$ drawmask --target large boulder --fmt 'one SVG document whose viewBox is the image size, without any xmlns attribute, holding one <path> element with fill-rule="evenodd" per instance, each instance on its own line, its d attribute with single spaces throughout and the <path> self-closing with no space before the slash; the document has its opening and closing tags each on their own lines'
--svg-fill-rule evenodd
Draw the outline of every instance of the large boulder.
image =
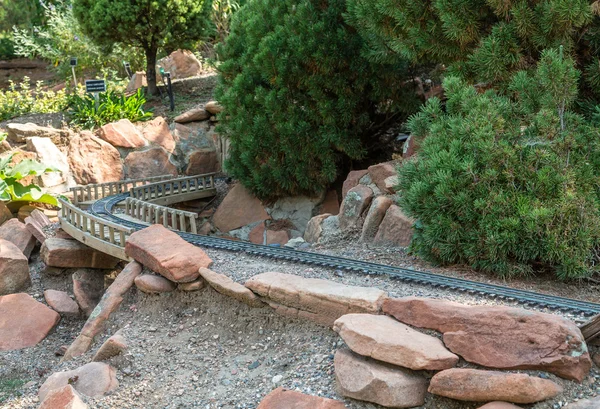
<svg viewBox="0 0 600 409">
<path fill-rule="evenodd" d="M 381 363 L 377 361 L 357 355 L 346 349 L 336 351 L 334 362 L 336 381 L 342 395 L 355 399 L 375 403 L 385 407 L 396 408 L 410 408 L 423 405 L 427 391 L 427 379 L 409 370 Z"/>
<path fill-rule="evenodd" d="M 370 241 L 374 239 L 385 216 L 387 211 L 394 202 L 389 198 L 384 196 L 379 196 L 374 199 L 365 218 L 362 230 L 361 239 L 363 241 Z"/>
<path fill-rule="evenodd" d="M 129 153 L 125 159 L 125 171 L 126 177 L 132 179 L 153 177 L 155 176 L 170 175 L 176 176 L 178 173 L 177 168 L 170 160 L 170 155 L 163 149 L 159 147 Z"/>
<path fill-rule="evenodd" d="M 210 113 L 203 108 L 198 107 L 187 111 L 181 114 L 174 118 L 174 122 L 181 124 L 206 120 L 210 118 Z"/>
<path fill-rule="evenodd" d="M 187 242 L 174 232 L 160 225 L 153 225 L 149 227 L 134 233 L 127 239 L 125 250 L 127 255 L 150 269 L 160 274 L 169 280 L 178 283 L 195 281 L 199 276 L 199 268 L 207 268 L 212 265 L 212 261 L 202 249 Z"/>
<path fill-rule="evenodd" d="M 386 293 L 376 288 L 349 286 L 331 281 L 319 279 L 305 278 L 293 275 L 274 272 L 268 272 L 252 277 L 244 285 L 265 299 L 265 301 L 279 313 L 285 315 L 310 319 L 325 325 L 331 326 L 337 319 L 346 314 L 353 313 L 370 313 L 375 314 L 379 313 L 383 300 L 387 297 Z"/>
<path fill-rule="evenodd" d="M 361 228 L 363 223 L 363 214 L 369 207 L 374 196 L 374 193 L 372 189 L 363 185 L 358 185 L 348 191 L 342 202 L 338 216 L 339 220 L 340 228 L 345 231 Z"/>
<path fill-rule="evenodd" d="M 61 388 L 55 389 L 48 393 L 38 409 L 88 409 L 89 407 L 83 402 L 79 393 L 69 384 L 67 384 Z"/>
<path fill-rule="evenodd" d="M 85 131 L 72 137 L 68 150 L 68 159 L 73 177 L 76 183 L 82 185 L 111 182 L 118 181 L 123 179 L 123 168 L 120 155 L 117 149 L 109 143 L 98 138 L 88 131 Z"/>
<path fill-rule="evenodd" d="M 121 119 L 119 121 L 107 124 L 101 127 L 98 131 L 98 136 L 105 141 L 115 147 L 128 148 L 139 148 L 145 146 L 147 142 L 137 128 L 127 119 Z"/>
<path fill-rule="evenodd" d="M 496 400 L 523 404 L 534 403 L 555 397 L 563 391 L 562 387 L 550 380 L 531 376 L 520 373 L 510 373 L 472 369 L 456 368 L 437 373 L 431 380 L 428 391 L 433 394 L 463 401 L 487 402 Z"/>
<path fill-rule="evenodd" d="M 121 260 L 96 250 L 84 244 L 74 240 L 53 237 L 47 239 L 42 246 L 40 252 L 42 259 L 46 265 L 51 267 L 72 268 L 84 268 L 111 269 L 115 267 Z"/>
<path fill-rule="evenodd" d="M 176 50 L 168 56 L 163 58 L 158 61 L 158 65 L 163 68 L 165 72 L 169 72 L 172 79 L 181 79 L 198 76 L 202 74 L 202 64 L 190 50 Z"/>
<path fill-rule="evenodd" d="M 59 314 L 43 304 L 37 301 L 27 294 L 21 293 L 2 296 L 0 296 L 0 351 L 15 350 L 34 346 L 44 339 L 60 320 Z"/>
<path fill-rule="evenodd" d="M 404 323 L 416 327 L 433 329 L 442 332 L 445 345 L 452 351 L 466 360 L 486 367 L 506 369 L 527 369 L 547 371 L 569 379 L 582 381 L 591 369 L 591 360 L 581 332 L 573 322 L 559 316 L 504 306 L 468 306 L 449 301 L 409 297 L 398 299 L 389 299 L 384 302 L 383 311 Z"/>
<path fill-rule="evenodd" d="M 222 232 L 227 232 L 254 223 L 269 219 L 269 216 L 265 210 L 260 200 L 253 196 L 242 184 L 238 183 L 230 190 L 218 208 L 213 217 L 213 225 Z"/>
<path fill-rule="evenodd" d="M 50 139 L 41 137 L 33 137 L 27 139 L 26 145 L 28 150 L 37 154 L 38 159 L 42 164 L 58 169 L 54 172 L 49 172 L 39 176 L 39 182 L 40 186 L 48 188 L 60 186 L 67 183 L 70 175 L 70 167 L 66 155 L 62 153 Z"/>
<path fill-rule="evenodd" d="M 173 153 L 175 150 L 176 144 L 173 136 L 170 131 L 167 121 L 162 116 L 158 116 L 151 121 L 143 122 L 141 125 L 142 133 L 143 137 L 151 143 L 159 146 L 169 153 Z"/>
<path fill-rule="evenodd" d="M 411 242 L 413 234 L 413 228 L 414 220 L 406 216 L 402 211 L 399 206 L 392 204 L 387 210 L 383 219 L 380 224 L 377 232 L 374 238 L 373 242 L 382 245 L 388 245 L 402 247 L 407 247 Z"/>
<path fill-rule="evenodd" d="M 23 255 L 20 249 L 10 242 L 5 240 L 0 239 L 0 296 L 19 292 L 28 288 L 31 284 L 31 282 L 27 257 Z"/>
<path fill-rule="evenodd" d="M 0 226 L 0 239 L 8 241 L 12 243 L 24 254 L 26 258 L 29 258 L 36 244 L 36 239 L 27 228 L 25 224 L 14 218 L 9 220 Z"/>
<path fill-rule="evenodd" d="M 54 373 L 43 383 L 38 392 L 38 398 L 42 401 L 54 390 L 60 389 L 69 384 L 78 392 L 84 395 L 94 398 L 99 398 L 116 389 L 119 384 L 116 377 L 116 370 L 112 367 L 104 363 L 96 362 L 92 362 L 73 370 Z"/>
<path fill-rule="evenodd" d="M 70 134 L 69 130 L 57 129 L 58 128 L 38 126 L 38 125 L 31 123 L 22 124 L 16 123 L 11 123 L 6 126 L 7 136 L 8 141 L 14 144 L 22 144 L 26 142 L 27 138 L 36 137 L 48 138 L 52 142 L 57 145 L 67 145 L 69 142 Z"/>
<path fill-rule="evenodd" d="M 264 303 L 249 289 L 243 285 L 235 282 L 230 278 L 222 274 L 217 273 L 206 268 L 202 268 L 198 271 L 202 277 L 213 289 L 222 294 L 231 297 L 252 307 L 263 307 Z"/>
<path fill-rule="evenodd" d="M 282 388 L 277 388 L 265 397 L 258 406 L 257 409 L 346 409 L 346 406 L 341 402 L 335 400 L 308 395 Z"/>
<path fill-rule="evenodd" d="M 448 351 L 439 339 L 419 332 L 387 316 L 368 314 L 347 314 L 335 321 L 333 328 L 341 337 L 352 351 L 388 363 L 415 370 L 440 370 L 452 368 L 458 363 L 459 357 Z"/>
<path fill-rule="evenodd" d="M 372 181 L 382 192 L 387 193 L 394 193 L 394 191 L 390 189 L 386 185 L 386 179 L 392 177 L 397 176 L 397 172 L 395 167 L 395 163 L 391 162 L 387 162 L 374 165 L 369 167 L 368 170 L 369 175 Z"/>
<path fill-rule="evenodd" d="M 187 165 L 185 172 L 186 175 L 195 175 L 218 172 L 221 167 L 216 149 L 212 148 L 205 148 L 199 149 L 190 152 L 186 159 Z"/>
<path fill-rule="evenodd" d="M 368 172 L 368 170 L 357 170 L 349 172 L 347 177 L 343 184 L 342 193 L 342 198 L 345 198 L 347 194 L 350 190 L 358 185 L 360 181 Z"/>
</svg>

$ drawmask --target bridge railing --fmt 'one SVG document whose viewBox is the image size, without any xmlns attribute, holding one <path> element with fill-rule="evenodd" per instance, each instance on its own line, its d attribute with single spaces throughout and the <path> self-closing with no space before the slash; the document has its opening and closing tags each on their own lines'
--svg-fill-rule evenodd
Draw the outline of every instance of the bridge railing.
<svg viewBox="0 0 600 409">
<path fill-rule="evenodd" d="M 161 224 L 165 227 L 175 230 L 185 232 L 189 232 L 197 234 L 197 220 L 200 216 L 196 213 L 175 209 L 147 202 L 142 200 L 130 197 L 125 200 L 125 214 L 148 224 Z"/>
<path fill-rule="evenodd" d="M 175 178 L 171 175 L 163 175 L 159 176 L 124 180 L 121 181 L 93 184 L 82 186 L 77 186 L 70 189 L 73 193 L 73 203 L 77 205 L 84 202 L 91 202 L 112 195 L 128 192 L 130 189 L 160 181 Z"/>
<path fill-rule="evenodd" d="M 128 228 L 92 215 L 62 199 L 59 199 L 62 207 L 61 212 L 59 217 L 62 229 L 68 234 L 79 241 L 97 250 L 111 255 L 124 260 L 129 260 L 129 258 L 125 253 L 124 247 L 128 236 L 133 233 L 134 229 Z"/>
<path fill-rule="evenodd" d="M 141 186 L 131 188 L 129 191 L 132 198 L 147 202 L 164 205 L 168 205 L 184 201 L 197 199 L 212 196 L 216 194 L 215 181 L 215 173 L 206 174 L 166 180 L 151 183 Z"/>
</svg>

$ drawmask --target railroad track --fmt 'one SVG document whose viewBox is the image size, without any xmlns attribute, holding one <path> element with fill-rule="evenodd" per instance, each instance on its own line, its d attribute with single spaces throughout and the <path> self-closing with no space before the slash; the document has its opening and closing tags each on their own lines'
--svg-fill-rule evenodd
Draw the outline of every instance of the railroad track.
<svg viewBox="0 0 600 409">
<path fill-rule="evenodd" d="M 209 236 L 204 236 L 190 233 L 176 232 L 188 242 L 198 246 L 217 249 L 221 249 L 292 262 L 375 275 L 385 275 L 403 282 L 417 284 L 471 294 L 504 301 L 513 302 L 521 305 L 541 308 L 589 317 L 600 313 L 600 304 L 544 294 L 497 285 L 477 282 L 459 278 L 449 277 L 429 272 L 425 272 L 334 256 L 307 252 L 284 247 L 274 247 L 230 240 Z M 114 213 L 114 209 L 117 204 L 129 197 L 129 193 L 123 193 L 102 198 L 94 202 L 88 211 L 95 216 L 138 231 L 148 226 L 133 222 Z"/>
</svg>

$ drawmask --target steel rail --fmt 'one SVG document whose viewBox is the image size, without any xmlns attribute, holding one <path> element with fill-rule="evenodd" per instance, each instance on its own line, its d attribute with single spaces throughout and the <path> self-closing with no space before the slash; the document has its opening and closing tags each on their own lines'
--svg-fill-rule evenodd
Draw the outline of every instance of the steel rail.
<svg viewBox="0 0 600 409">
<path fill-rule="evenodd" d="M 247 242 L 234 241 L 212 236 L 205 236 L 189 233 L 175 232 L 187 241 L 197 246 L 226 250 L 299 263 L 357 272 L 372 275 L 385 275 L 404 282 L 461 292 L 515 303 L 525 306 L 542 308 L 589 317 L 600 313 L 600 304 L 551 295 L 537 293 L 532 291 L 517 289 L 499 285 L 479 282 L 432 273 L 362 261 L 324 254 L 314 253 L 283 247 L 266 246 Z M 95 202 L 88 211 L 94 215 L 107 219 L 124 226 L 138 230 L 148 227 L 123 218 L 113 212 L 114 207 L 129 196 L 129 193 L 104 197 Z"/>
</svg>

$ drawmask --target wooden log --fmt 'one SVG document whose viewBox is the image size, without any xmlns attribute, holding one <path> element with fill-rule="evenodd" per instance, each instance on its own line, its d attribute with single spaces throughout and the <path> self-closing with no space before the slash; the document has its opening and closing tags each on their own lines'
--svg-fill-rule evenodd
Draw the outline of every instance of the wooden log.
<svg viewBox="0 0 600 409">
<path fill-rule="evenodd" d="M 595 344 L 600 342 L 600 313 L 589 320 L 589 321 L 579 327 L 585 340 L 589 344 Z"/>
</svg>

